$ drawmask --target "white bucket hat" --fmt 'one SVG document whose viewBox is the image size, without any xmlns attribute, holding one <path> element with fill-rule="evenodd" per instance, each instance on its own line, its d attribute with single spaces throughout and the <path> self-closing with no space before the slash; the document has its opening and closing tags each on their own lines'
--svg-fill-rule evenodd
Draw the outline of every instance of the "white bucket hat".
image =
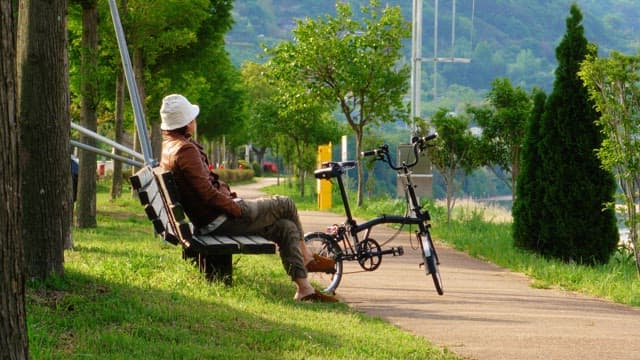
<svg viewBox="0 0 640 360">
<path fill-rule="evenodd" d="M 167 95 L 163 100 L 160 112 L 162 121 L 161 126 L 161 130 L 171 130 L 180 128 L 186 126 L 193 120 L 194 120 L 199 113 L 199 106 L 191 104 L 184 96 L 177 94 Z"/>
</svg>

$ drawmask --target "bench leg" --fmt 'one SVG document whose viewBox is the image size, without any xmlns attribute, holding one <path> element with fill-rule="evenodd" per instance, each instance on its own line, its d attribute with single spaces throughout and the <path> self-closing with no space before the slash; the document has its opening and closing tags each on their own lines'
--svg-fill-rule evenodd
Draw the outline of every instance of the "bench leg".
<svg viewBox="0 0 640 360">
<path fill-rule="evenodd" d="M 211 281 L 216 280 L 223 281 L 225 285 L 230 286 L 232 285 L 232 254 L 225 254 L 223 255 L 199 255 L 199 265 L 200 271 L 205 273 L 207 279 Z"/>
</svg>

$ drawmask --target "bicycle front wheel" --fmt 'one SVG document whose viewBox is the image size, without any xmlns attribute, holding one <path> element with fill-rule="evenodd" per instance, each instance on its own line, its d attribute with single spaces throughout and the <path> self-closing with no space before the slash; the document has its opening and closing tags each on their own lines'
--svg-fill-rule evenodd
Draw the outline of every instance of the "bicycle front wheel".
<svg viewBox="0 0 640 360">
<path fill-rule="evenodd" d="M 420 240 L 427 240 L 425 241 L 420 241 L 420 246 L 422 251 L 422 255 L 424 262 L 426 274 L 431 276 L 436 290 L 439 295 L 443 295 L 443 285 L 441 277 L 439 270 L 439 263 L 435 249 L 429 232 L 427 232 L 421 236 L 427 237 Z"/>
<path fill-rule="evenodd" d="M 329 273 L 311 272 L 308 273 L 308 277 L 309 281 L 321 287 L 324 292 L 332 294 L 335 294 L 335 291 L 339 285 L 343 274 L 343 265 L 341 256 L 342 252 L 339 246 L 330 235 L 320 232 L 305 233 L 304 239 L 306 247 L 313 253 L 322 256 L 330 258 L 335 261 L 334 272 Z"/>
</svg>

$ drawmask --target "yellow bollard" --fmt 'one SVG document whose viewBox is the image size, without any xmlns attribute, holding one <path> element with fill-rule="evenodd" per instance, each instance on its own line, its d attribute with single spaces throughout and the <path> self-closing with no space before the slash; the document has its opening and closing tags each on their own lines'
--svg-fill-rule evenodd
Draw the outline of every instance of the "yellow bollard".
<svg viewBox="0 0 640 360">
<path fill-rule="evenodd" d="M 317 179 L 317 200 L 319 209 L 330 209 L 332 205 L 332 184 L 330 180 L 325 180 Z M 332 153 L 332 147 L 330 142 L 328 145 L 318 145 L 318 168 L 322 167 L 321 166 L 322 162 L 331 161 Z"/>
</svg>

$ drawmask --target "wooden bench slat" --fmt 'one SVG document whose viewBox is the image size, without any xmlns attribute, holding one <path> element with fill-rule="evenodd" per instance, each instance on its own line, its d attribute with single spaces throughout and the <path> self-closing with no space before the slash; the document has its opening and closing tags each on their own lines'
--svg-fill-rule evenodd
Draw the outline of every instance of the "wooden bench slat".
<svg viewBox="0 0 640 360">
<path fill-rule="evenodd" d="M 194 237 L 194 240 L 199 242 L 203 246 L 202 251 L 207 254 L 230 254 L 239 253 L 241 249 L 238 243 L 230 238 L 226 236 L 199 235 L 199 236 Z"/>
<path fill-rule="evenodd" d="M 156 234 L 164 234 L 166 229 L 163 221 L 159 218 L 153 218 L 155 219 L 151 220 Z"/>
<path fill-rule="evenodd" d="M 232 239 L 240 244 L 241 252 L 246 253 L 256 254 L 267 253 L 275 253 L 275 245 L 273 242 L 269 241 L 262 237 L 256 236 L 231 236 Z"/>
<path fill-rule="evenodd" d="M 165 207 L 161 197 L 159 195 L 152 199 L 150 203 L 145 204 L 145 212 L 148 218 L 152 220 L 158 218 L 163 214 L 166 220 L 168 220 Z"/>
<path fill-rule="evenodd" d="M 154 182 L 152 182 L 142 187 L 138 190 L 138 196 L 142 205 L 149 204 L 153 199 L 157 197 L 161 197 L 157 184 Z"/>
<path fill-rule="evenodd" d="M 130 177 L 130 181 L 134 190 L 138 190 L 150 183 L 153 183 L 154 178 L 153 171 L 148 167 L 144 167 L 137 172 L 132 176 Z"/>
<path fill-rule="evenodd" d="M 160 182 L 167 196 L 167 200 L 172 204 L 180 203 L 180 198 L 177 186 L 173 177 L 172 173 L 161 168 L 156 168 L 155 172 L 158 177 L 157 178 Z"/>
<path fill-rule="evenodd" d="M 180 245 L 180 239 L 169 229 L 164 229 L 166 230 L 162 233 L 163 239 L 163 240 L 167 242 L 177 246 L 179 243 Z"/>
<path fill-rule="evenodd" d="M 171 205 L 171 210 L 175 218 L 177 222 L 178 221 L 186 220 L 187 218 L 183 208 L 181 204 L 175 204 Z"/>
</svg>

